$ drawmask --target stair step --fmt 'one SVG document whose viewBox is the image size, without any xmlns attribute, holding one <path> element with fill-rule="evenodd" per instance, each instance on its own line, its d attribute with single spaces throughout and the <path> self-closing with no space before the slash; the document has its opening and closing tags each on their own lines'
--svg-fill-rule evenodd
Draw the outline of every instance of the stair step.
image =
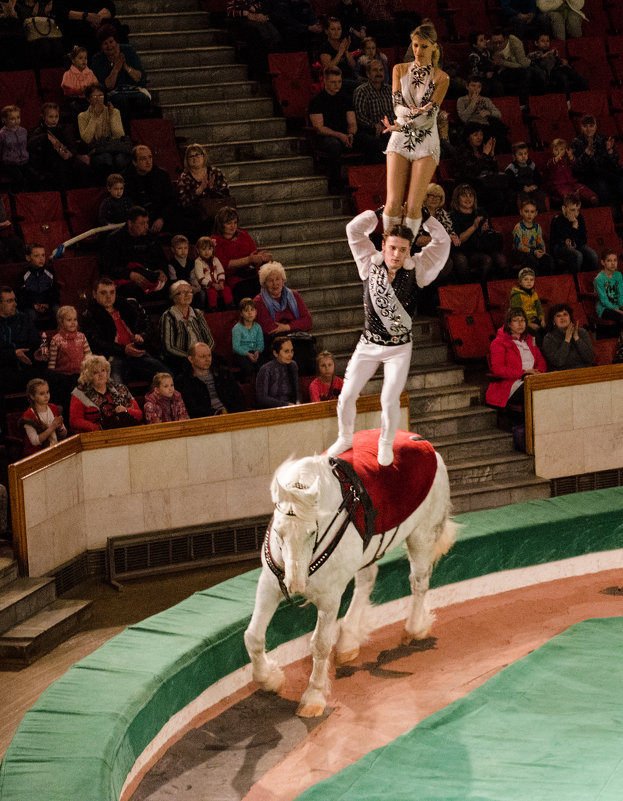
<svg viewBox="0 0 623 801">
<path fill-rule="evenodd" d="M 303 176 L 284 180 L 266 180 L 251 182 L 231 182 L 230 187 L 231 193 L 237 197 L 244 198 L 246 202 L 277 201 L 282 201 L 312 197 L 325 194 L 326 190 L 326 178 L 315 176 Z M 343 236 L 338 240 L 343 250 L 345 245 L 350 255 L 345 237 Z M 297 261 L 289 259 L 290 263 Z"/>
<path fill-rule="evenodd" d="M 15 580 L 18 576 L 18 568 L 17 561 L 11 557 L 0 557 L 0 588 L 7 586 Z"/>
<path fill-rule="evenodd" d="M 238 204 L 237 208 L 243 228 L 251 227 L 263 224 L 278 222 L 285 219 L 296 220 L 309 217 L 324 217 L 342 214 L 342 206 L 341 199 L 331 196 L 321 196 L 314 198 L 306 198 L 250 204 Z M 349 263 L 356 272 L 352 259 Z M 288 283 L 292 286 L 290 276 L 288 276 Z"/>
<path fill-rule="evenodd" d="M 405 387 L 407 392 L 426 390 L 442 391 L 445 387 L 461 382 L 463 369 L 453 364 L 432 366 L 418 367 L 412 366 L 408 375 Z M 380 372 L 367 383 L 366 394 L 380 394 L 384 376 Z"/>
<path fill-rule="evenodd" d="M 176 123 L 176 135 L 192 140 L 192 141 L 214 143 L 232 142 L 244 139 L 253 140 L 259 131 L 263 136 L 273 138 L 287 135 L 285 119 L 270 116 L 253 119 L 242 119 L 231 122 L 223 121 L 196 123 Z"/>
<path fill-rule="evenodd" d="M 218 165 L 223 172 L 228 182 L 259 180 L 281 179 L 313 175 L 313 159 L 309 156 L 291 156 L 263 160 L 241 161 L 234 163 L 219 163 Z M 288 219 L 288 215 L 283 219 Z"/>
<path fill-rule="evenodd" d="M 139 52 L 161 49 L 183 50 L 204 47 L 221 45 L 228 41 L 227 33 L 221 29 L 200 27 L 195 29 L 189 28 L 185 30 L 170 31 L 166 30 L 150 30 L 143 32 L 136 32 L 131 30 L 129 40 L 131 45 Z"/>
<path fill-rule="evenodd" d="M 190 49 L 164 48 L 156 49 L 152 47 L 148 50 L 138 50 L 142 64 L 148 75 L 152 69 L 207 66 L 216 65 L 233 64 L 235 60 L 235 48 L 230 46 L 207 46 L 197 47 Z"/>
<path fill-rule="evenodd" d="M 451 486 L 458 490 L 481 486 L 490 482 L 497 483 L 520 480 L 528 476 L 533 479 L 532 459 L 524 454 L 513 452 L 508 454 L 486 457 L 486 458 L 452 462 L 447 465 Z"/>
<path fill-rule="evenodd" d="M 331 217 L 296 220 L 286 220 L 279 223 L 268 223 L 246 228 L 260 247 L 271 249 L 274 245 L 293 243 L 303 243 L 308 240 L 329 239 L 335 239 L 341 236 L 345 239 L 345 225 L 349 221 L 348 217 Z"/>
<path fill-rule="evenodd" d="M 238 121 L 248 121 L 249 117 L 256 118 L 271 117 L 273 110 L 273 102 L 271 98 L 261 97 L 250 97 L 248 98 L 211 101 L 202 100 L 193 102 L 182 102 L 161 104 L 163 116 L 171 119 L 178 125 L 197 125 L 205 123 L 219 123 L 229 127 L 238 125 Z"/>
<path fill-rule="evenodd" d="M 43 577 L 41 578 L 18 578 L 13 582 L 5 587 L 0 594 L 0 632 L 4 632 L 37 612 L 56 598 L 55 578 Z"/>
<path fill-rule="evenodd" d="M 314 318 L 317 312 L 331 310 L 340 306 L 350 307 L 357 304 L 361 313 L 362 307 L 362 291 L 361 282 L 355 283 L 336 283 L 326 286 L 316 286 L 304 288 L 303 293 L 304 299 Z M 288 271 L 288 287 L 299 289 L 293 285 L 290 279 L 290 274 Z"/>
<path fill-rule="evenodd" d="M 513 453 L 512 436 L 508 433 L 497 429 L 492 431 L 482 431 L 477 434 L 470 433 L 434 439 L 432 443 L 436 449 L 442 456 L 447 464 L 468 459 L 481 459 L 490 455 L 500 455 Z"/>
<path fill-rule="evenodd" d="M 234 162 L 238 160 L 259 160 L 299 153 L 299 145 L 300 139 L 283 135 L 272 138 L 239 140 L 227 142 L 206 142 L 204 137 L 199 139 L 208 154 L 211 163 L 218 164 Z"/>
<path fill-rule="evenodd" d="M 124 14 L 124 20 L 129 15 L 150 15 L 153 10 L 154 4 L 153 0 L 123 0 L 122 6 Z M 198 6 L 197 0 L 158 0 L 158 7 L 162 12 L 171 11 L 196 11 Z"/>
<path fill-rule="evenodd" d="M 160 31 L 164 32 L 175 31 L 188 31 L 194 29 L 200 29 L 204 30 L 209 27 L 209 16 L 206 11 L 198 11 L 195 3 L 195 9 L 170 11 L 132 14 L 122 13 L 120 17 L 121 21 L 130 27 L 131 37 L 133 44 L 137 35 L 151 31 Z M 222 36 L 227 37 L 226 31 L 220 29 L 211 29 L 219 32 Z M 125 1 L 121 7 L 125 10 L 126 5 Z M 159 1 L 158 8 L 162 7 Z"/>
<path fill-rule="evenodd" d="M 464 409 L 460 409 L 438 413 L 412 416 L 410 423 L 411 430 L 418 433 L 432 442 L 442 437 L 481 432 L 488 432 L 495 426 L 497 417 L 495 411 L 487 407 L 481 406 L 475 406 Z"/>
<path fill-rule="evenodd" d="M 84 620 L 93 601 L 67 600 L 57 599 L 34 615 L 0 635 L 0 669 L 18 669 L 31 663 L 54 648 L 74 633 Z"/>
<path fill-rule="evenodd" d="M 528 475 L 514 480 L 504 481 L 494 481 L 474 487 L 464 488 L 451 488 L 451 497 L 454 513 L 459 514 L 483 509 L 496 508 L 525 501 L 551 497 L 549 481 Z"/>
<path fill-rule="evenodd" d="M 177 84 L 156 84 L 150 79 L 149 89 L 153 96 L 156 103 L 162 107 L 167 107 L 172 104 L 184 102 L 189 103 L 196 103 L 208 99 L 213 101 L 218 99 L 222 102 L 227 100 L 265 96 L 260 86 L 255 82 L 247 80 L 241 81 L 194 84 L 189 85 Z"/>
<path fill-rule="evenodd" d="M 324 260 L 319 262 L 289 265 L 287 270 L 288 286 L 301 290 L 307 287 L 330 284 L 337 286 L 358 277 L 357 269 L 349 252 L 347 258 L 334 261 Z"/>
<path fill-rule="evenodd" d="M 461 383 L 439 388 L 427 389 L 410 393 L 410 413 L 411 417 L 433 413 L 461 409 L 475 405 L 479 402 L 479 391 L 477 387 L 473 387 Z"/>
<path fill-rule="evenodd" d="M 318 330 L 314 327 L 313 332 L 317 339 L 317 350 L 326 349 L 335 354 L 336 369 L 339 374 L 343 374 L 346 363 L 352 354 L 360 338 L 362 329 L 361 325 L 351 328 L 340 328 L 332 330 Z M 428 366 L 442 364 L 447 364 L 449 351 L 445 343 L 434 343 L 424 342 L 413 349 L 412 366 Z M 372 394 L 365 390 L 364 390 L 365 394 Z"/>
<path fill-rule="evenodd" d="M 173 86 L 181 86 L 186 88 L 197 85 L 209 86 L 213 83 L 230 82 L 245 82 L 248 78 L 248 70 L 247 65 L 243 64 L 224 63 L 218 64 L 195 66 L 164 67 L 151 69 L 147 75 L 149 88 L 167 88 Z"/>
</svg>

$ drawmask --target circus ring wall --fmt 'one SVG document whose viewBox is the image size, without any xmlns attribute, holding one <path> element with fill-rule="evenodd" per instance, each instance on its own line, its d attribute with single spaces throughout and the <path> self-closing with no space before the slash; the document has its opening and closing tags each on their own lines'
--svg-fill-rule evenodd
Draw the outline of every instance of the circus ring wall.
<svg viewBox="0 0 623 801">
<path fill-rule="evenodd" d="M 127 798 L 150 765 L 201 712 L 252 680 L 242 637 L 253 608 L 258 571 L 253 571 L 190 597 L 180 604 L 127 629 L 73 667 L 41 696 L 24 717 L 0 767 L 0 800 L 19 801 L 38 797 L 53 801 L 70 798 L 98 801 Z M 463 525 L 455 547 L 436 567 L 431 584 L 430 605 L 438 607 L 562 577 L 585 574 L 623 566 L 623 487 L 461 515 L 456 520 Z M 267 644 L 284 664 L 294 661 L 309 653 L 309 639 L 316 617 L 312 606 L 294 614 L 284 601 L 269 627 Z M 408 564 L 399 552 L 383 558 L 374 595 L 376 627 L 403 619 L 408 592 Z M 364 424 L 374 425 L 370 409 Z M 612 411 L 612 386 L 607 387 Z M 538 450 L 538 435 L 530 440 Z M 612 415 L 603 425 L 612 425 Z"/>
</svg>

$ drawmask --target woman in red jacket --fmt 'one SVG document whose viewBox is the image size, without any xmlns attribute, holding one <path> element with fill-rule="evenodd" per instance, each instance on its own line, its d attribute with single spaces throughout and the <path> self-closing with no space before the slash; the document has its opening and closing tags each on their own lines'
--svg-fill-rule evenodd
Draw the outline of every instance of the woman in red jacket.
<svg viewBox="0 0 623 801">
<path fill-rule="evenodd" d="M 94 431 L 111 428 L 117 428 L 140 423 L 143 416 L 142 411 L 126 386 L 110 380 L 111 367 L 107 359 L 100 355 L 91 355 L 86 357 L 82 363 L 77 387 L 73 390 L 70 405 L 70 428 L 75 433 Z"/>
<path fill-rule="evenodd" d="M 491 372 L 500 379 L 490 383 L 486 393 L 486 403 L 503 408 L 510 404 L 524 406 L 523 381 L 525 375 L 543 373 L 547 370 L 544 358 L 534 343 L 533 337 L 527 333 L 527 319 L 523 309 L 509 309 L 503 327 L 499 329 L 496 337 L 491 344 L 490 353 Z"/>
</svg>

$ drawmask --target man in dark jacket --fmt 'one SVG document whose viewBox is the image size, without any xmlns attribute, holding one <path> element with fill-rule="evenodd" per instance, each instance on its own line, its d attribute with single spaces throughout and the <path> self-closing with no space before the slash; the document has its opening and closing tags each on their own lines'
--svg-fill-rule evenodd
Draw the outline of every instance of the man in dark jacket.
<svg viewBox="0 0 623 801">
<path fill-rule="evenodd" d="M 153 156 L 150 148 L 144 145 L 136 145 L 132 151 L 132 162 L 125 171 L 126 189 L 127 195 L 148 212 L 150 229 L 153 234 L 159 234 L 165 224 L 170 219 L 175 203 L 173 191 L 170 178 L 167 171 L 153 165 Z"/>
<path fill-rule="evenodd" d="M 164 364 L 149 354 L 145 348 L 145 339 L 147 328 L 147 317 L 142 308 L 136 301 L 116 297 L 116 290 L 114 282 L 111 278 L 102 276 L 94 286 L 92 299 L 83 317 L 82 327 L 93 353 L 102 355 L 111 360 L 111 379 L 124 384 L 131 380 L 150 380 L 156 372 L 171 372 Z"/>
<path fill-rule="evenodd" d="M 188 357 L 190 368 L 175 379 L 175 385 L 181 394 L 190 417 L 195 418 L 225 414 L 229 412 L 243 411 L 245 407 L 241 390 L 236 381 L 230 377 L 229 372 L 225 367 L 213 363 L 211 349 L 207 344 L 198 342 L 191 346 Z"/>
</svg>

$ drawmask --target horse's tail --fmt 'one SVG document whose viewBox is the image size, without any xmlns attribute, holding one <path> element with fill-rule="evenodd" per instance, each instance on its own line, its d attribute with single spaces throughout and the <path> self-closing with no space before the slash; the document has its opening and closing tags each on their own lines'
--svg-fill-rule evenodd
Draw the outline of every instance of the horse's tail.
<svg viewBox="0 0 623 801">
<path fill-rule="evenodd" d="M 440 475 L 439 491 L 441 492 L 440 505 L 442 509 L 445 509 L 444 515 L 440 523 L 441 532 L 435 542 L 433 552 L 433 565 L 446 553 L 450 550 L 456 539 L 456 535 L 461 526 L 451 519 L 452 511 L 452 505 L 450 499 L 450 488 L 448 475 L 446 466 L 442 456 L 436 451 L 437 463 L 437 470 Z"/>
<path fill-rule="evenodd" d="M 433 562 L 434 564 L 446 553 L 450 550 L 456 539 L 456 533 L 462 527 L 456 523 L 449 517 L 447 517 L 441 534 L 435 543 L 433 553 Z"/>
</svg>

